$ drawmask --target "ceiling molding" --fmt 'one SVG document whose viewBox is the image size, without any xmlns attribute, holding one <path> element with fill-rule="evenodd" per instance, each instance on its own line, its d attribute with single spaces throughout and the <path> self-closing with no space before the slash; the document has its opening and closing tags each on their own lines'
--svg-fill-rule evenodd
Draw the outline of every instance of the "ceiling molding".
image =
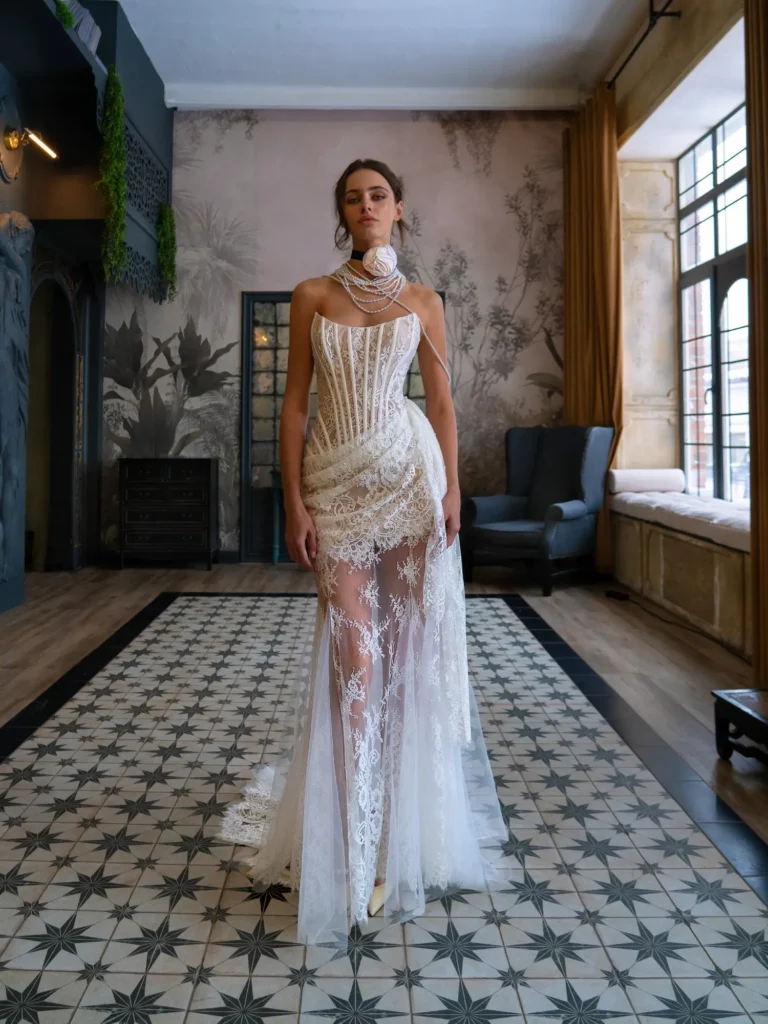
<svg viewBox="0 0 768 1024">
<path fill-rule="evenodd" d="M 577 107 L 580 94 L 578 88 L 510 88 L 506 89 L 462 88 L 359 88 L 355 87 L 333 88 L 278 87 L 248 83 L 218 83 L 172 82 L 165 86 L 165 105 L 183 110 L 207 109 L 384 110 L 565 110 Z"/>
</svg>

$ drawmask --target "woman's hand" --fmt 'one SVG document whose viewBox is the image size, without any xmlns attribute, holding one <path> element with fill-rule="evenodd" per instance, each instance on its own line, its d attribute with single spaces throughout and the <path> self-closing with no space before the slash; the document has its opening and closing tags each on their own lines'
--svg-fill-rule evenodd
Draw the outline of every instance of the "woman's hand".
<svg viewBox="0 0 768 1024">
<path fill-rule="evenodd" d="M 316 529 L 313 521 L 303 502 L 298 501 L 286 506 L 286 543 L 290 557 L 302 567 L 310 571 L 314 570 L 313 562 L 316 556 L 317 545 L 316 538 Z"/>
<path fill-rule="evenodd" d="M 445 523 L 447 547 L 450 547 L 459 531 L 460 527 L 460 510 L 461 500 L 459 488 L 449 488 L 442 502 L 443 512 Z"/>
</svg>

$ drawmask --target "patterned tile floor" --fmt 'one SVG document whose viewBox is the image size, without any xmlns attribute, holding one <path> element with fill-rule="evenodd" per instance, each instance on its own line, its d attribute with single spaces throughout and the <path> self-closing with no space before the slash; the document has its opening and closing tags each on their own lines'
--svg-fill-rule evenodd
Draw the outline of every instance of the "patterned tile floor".
<svg viewBox="0 0 768 1024">
<path fill-rule="evenodd" d="M 254 887 L 238 867 L 239 850 L 216 839 L 219 817 L 247 781 L 253 764 L 286 742 L 290 680 L 308 665 L 315 601 L 305 597 L 178 596 L 0 765 L 0 1019 L 15 1024 L 61 1022 L 140 1024 L 210 1021 L 243 1024 L 277 1018 L 368 1024 L 391 1018 L 485 1024 L 493 1020 L 557 1021 L 574 1024 L 668 1021 L 683 1024 L 768 1021 L 768 913 L 766 906 L 648 770 L 502 597 L 467 600 L 470 666 L 510 837 L 503 852 L 519 866 L 509 891 L 491 894 L 459 890 L 432 894 L 424 917 L 399 926 L 376 919 L 350 934 L 346 951 L 304 947 L 295 941 L 296 893 Z"/>
</svg>

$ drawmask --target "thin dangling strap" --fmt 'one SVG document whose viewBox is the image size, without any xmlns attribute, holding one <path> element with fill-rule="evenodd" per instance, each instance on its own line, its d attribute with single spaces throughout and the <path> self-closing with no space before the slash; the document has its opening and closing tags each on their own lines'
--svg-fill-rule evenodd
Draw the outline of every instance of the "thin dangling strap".
<svg viewBox="0 0 768 1024">
<path fill-rule="evenodd" d="M 409 312 L 416 316 L 420 326 L 421 331 L 446 373 L 448 378 L 449 384 L 451 383 L 451 375 L 449 370 L 430 338 L 419 315 L 399 299 L 395 299 L 394 301 Z"/>
</svg>

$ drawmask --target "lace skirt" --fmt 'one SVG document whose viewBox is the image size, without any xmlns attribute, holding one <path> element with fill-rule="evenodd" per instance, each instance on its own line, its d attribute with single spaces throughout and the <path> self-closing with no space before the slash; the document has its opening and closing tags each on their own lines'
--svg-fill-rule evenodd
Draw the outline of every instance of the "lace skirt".
<svg viewBox="0 0 768 1024">
<path fill-rule="evenodd" d="M 406 398 L 401 414 L 329 451 L 316 451 L 311 438 L 303 462 L 302 497 L 316 525 L 318 598 L 310 670 L 296 688 L 291 745 L 280 759 L 258 766 L 242 802 L 228 809 L 220 835 L 257 851 L 249 862 L 249 875 L 265 883 L 279 882 L 289 864 L 290 886 L 299 890 L 298 937 L 306 943 L 345 942 L 350 923 L 367 921 L 367 906 L 376 878 L 385 880 L 384 915 L 402 921 L 424 913 L 426 890 L 457 886 L 477 890 L 508 884 L 508 873 L 501 868 L 499 846 L 507 835 L 496 794 L 467 666 L 464 584 L 458 540 L 447 548 L 442 503 L 447 484 L 441 450 L 431 425 L 417 405 Z"/>
</svg>

